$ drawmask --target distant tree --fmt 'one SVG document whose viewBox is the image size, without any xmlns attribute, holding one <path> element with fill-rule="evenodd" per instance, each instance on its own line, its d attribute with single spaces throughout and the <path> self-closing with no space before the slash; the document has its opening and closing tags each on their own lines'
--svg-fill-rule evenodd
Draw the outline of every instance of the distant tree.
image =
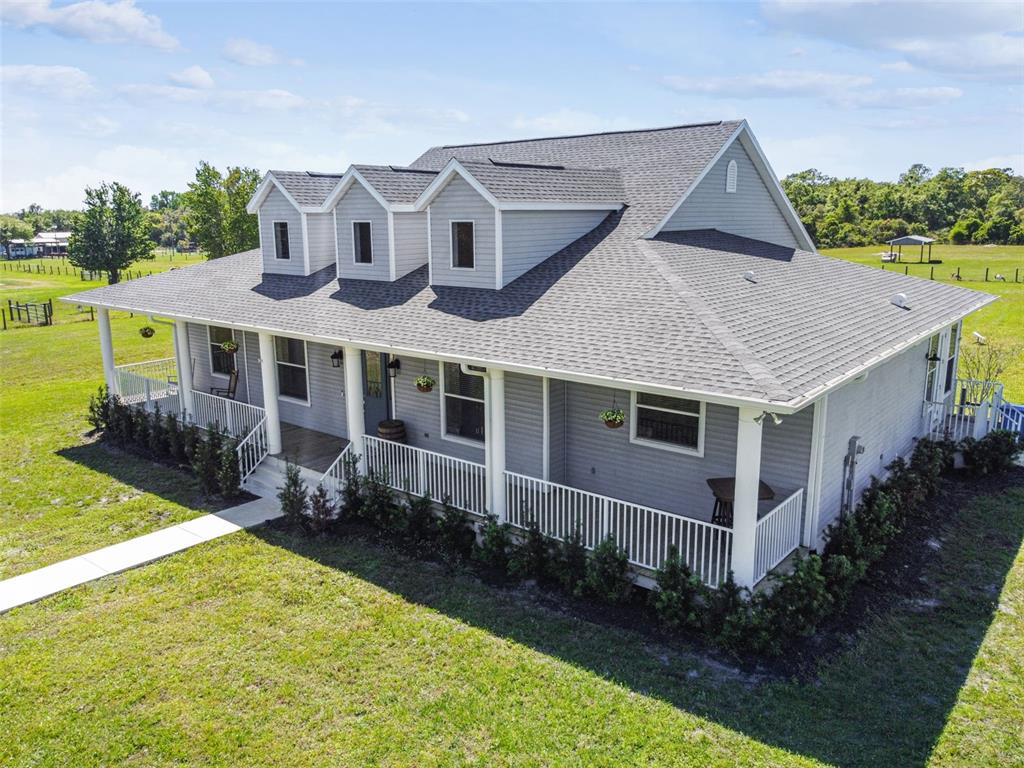
<svg viewBox="0 0 1024 768">
<path fill-rule="evenodd" d="M 259 242 L 258 223 L 257 217 L 248 213 L 245 208 L 261 179 L 256 169 L 229 166 L 225 175 L 208 163 L 201 162 L 196 172 L 196 177 L 183 197 L 186 210 L 185 219 L 189 234 L 195 239 L 211 259 L 257 247 Z"/>
<path fill-rule="evenodd" d="M 151 196 L 149 207 L 150 211 L 162 211 L 168 209 L 173 209 L 178 208 L 182 205 L 181 197 L 181 193 L 168 190 L 163 190 L 158 193 Z"/>
<path fill-rule="evenodd" d="M 958 220 L 950 231 L 949 236 L 951 241 L 955 244 L 965 244 L 971 242 L 975 233 L 980 229 L 982 222 L 976 217 L 969 217 Z"/>
<path fill-rule="evenodd" d="M 142 205 L 140 196 L 118 182 L 85 189 L 85 210 L 81 219 L 72 230 L 69 243 L 69 261 L 80 269 L 108 271 L 110 284 L 119 282 L 121 272 L 136 261 L 153 258 L 153 244 L 149 237 L 149 228 L 146 212 Z"/>
<path fill-rule="evenodd" d="M 3 247 L 4 255 L 9 258 L 11 242 L 16 239 L 29 239 L 33 237 L 35 233 L 31 225 L 18 217 L 6 215 L 0 215 L 0 243 Z"/>
</svg>

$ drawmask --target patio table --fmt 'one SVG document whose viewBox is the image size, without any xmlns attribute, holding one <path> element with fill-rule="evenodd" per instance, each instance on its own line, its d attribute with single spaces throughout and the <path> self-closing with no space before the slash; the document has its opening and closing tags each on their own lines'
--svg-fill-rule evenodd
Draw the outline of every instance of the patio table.
<svg viewBox="0 0 1024 768">
<path fill-rule="evenodd" d="M 705 480 L 715 497 L 715 502 L 711 523 L 731 528 L 733 521 L 733 504 L 735 496 L 735 477 L 720 477 Z M 763 481 L 759 481 L 758 501 L 773 500 L 775 496 L 774 490 Z"/>
</svg>

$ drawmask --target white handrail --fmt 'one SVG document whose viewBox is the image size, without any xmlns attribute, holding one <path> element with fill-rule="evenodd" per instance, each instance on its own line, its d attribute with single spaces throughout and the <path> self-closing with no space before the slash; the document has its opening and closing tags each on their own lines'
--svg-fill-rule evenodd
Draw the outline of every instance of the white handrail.
<svg viewBox="0 0 1024 768">
<path fill-rule="evenodd" d="M 610 535 L 627 554 L 632 565 L 654 570 L 662 566 L 671 546 L 675 546 L 683 560 L 707 585 L 714 587 L 724 580 L 730 568 L 732 536 L 731 529 L 704 521 L 512 472 L 505 471 L 506 483 L 508 523 L 525 530 L 534 521 L 545 535 L 562 539 L 579 529 L 584 545 L 590 550 Z"/>
<path fill-rule="evenodd" d="M 200 427 L 204 428 L 209 424 L 213 424 L 225 430 L 230 434 L 239 438 L 249 435 L 259 422 L 265 418 L 265 410 L 261 407 L 195 390 L 193 390 L 194 413 L 187 415 L 188 420 Z"/>
<path fill-rule="evenodd" d="M 348 443 L 331 465 L 320 478 L 319 484 L 323 485 L 333 500 L 338 502 L 349 476 L 347 459 L 352 453 L 352 444 Z"/>
<path fill-rule="evenodd" d="M 1005 417 L 1003 413 L 1002 384 L 997 381 L 972 379 L 956 379 L 955 387 L 944 399 L 936 401 L 925 401 L 924 416 L 929 438 L 937 440 L 943 439 L 957 442 L 968 437 L 978 438 L 999 427 Z"/>
<path fill-rule="evenodd" d="M 246 480 L 269 453 L 266 428 L 266 417 L 264 416 L 249 433 L 237 444 L 236 451 L 238 457 L 239 467 L 242 483 Z"/>
<path fill-rule="evenodd" d="M 754 582 L 758 582 L 800 545 L 801 538 L 804 489 L 801 488 L 789 496 L 756 523 L 755 536 L 755 565 Z"/>
<path fill-rule="evenodd" d="M 447 499 L 452 506 L 480 515 L 486 514 L 486 486 L 484 465 L 470 461 L 368 435 L 364 435 L 364 444 L 366 473 L 376 477 L 397 490 L 420 496 L 429 495 L 431 499 L 439 502 Z"/>
</svg>

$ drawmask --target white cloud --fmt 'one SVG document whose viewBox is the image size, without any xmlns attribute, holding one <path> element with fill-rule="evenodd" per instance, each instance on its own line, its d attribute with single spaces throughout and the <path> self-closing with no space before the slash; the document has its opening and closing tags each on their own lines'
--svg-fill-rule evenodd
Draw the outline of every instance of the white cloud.
<svg viewBox="0 0 1024 768">
<path fill-rule="evenodd" d="M 213 88 L 215 84 L 211 74 L 199 65 L 193 65 L 178 72 L 169 74 L 169 79 L 174 83 L 181 86 L 198 89 L 206 89 Z"/>
<path fill-rule="evenodd" d="M 226 42 L 223 52 L 226 58 L 236 63 L 248 66 L 266 66 L 278 63 L 282 59 L 272 46 L 258 43 L 252 40 L 244 38 L 232 38 Z"/>
<path fill-rule="evenodd" d="M 913 72 L 916 69 L 909 62 L 902 60 L 884 63 L 880 65 L 880 69 L 887 71 L 903 73 Z"/>
<path fill-rule="evenodd" d="M 134 43 L 169 51 L 179 48 L 178 40 L 163 30 L 161 21 L 157 16 L 146 13 L 135 6 L 133 0 L 119 0 L 115 2 L 105 2 L 101 0 L 90 0 L 54 7 L 49 0 L 20 0 L 0 4 L 0 18 L 20 28 L 45 28 L 66 37 L 80 38 L 99 43 Z"/>
<path fill-rule="evenodd" d="M 555 111 L 530 117 L 520 115 L 514 119 L 512 127 L 517 130 L 538 132 L 550 135 L 559 134 L 566 135 L 630 129 L 640 127 L 638 121 L 623 117 L 609 118 L 592 113 L 568 108 L 562 108 Z"/>
<path fill-rule="evenodd" d="M 946 72 L 1007 78 L 1019 77 L 1020 68 L 1024 63 L 1024 48 L 1020 36 L 1024 31 L 1024 17 L 1017 2 L 858 2 L 850 0 L 837 0 L 830 2 L 808 2 L 800 0 L 764 0 L 761 13 L 767 22 L 782 32 L 827 39 L 857 48 L 899 53 L 915 66 Z"/>
<path fill-rule="evenodd" d="M 870 76 L 806 70 L 776 70 L 761 74 L 715 77 L 666 76 L 662 81 L 671 88 L 681 92 L 728 98 L 815 98 L 840 107 L 855 108 L 897 109 L 922 107 L 948 103 L 960 97 L 963 93 L 959 88 L 944 86 L 894 88 L 868 88 L 875 82 Z"/>
<path fill-rule="evenodd" d="M 102 138 L 110 136 L 117 132 L 120 126 L 118 122 L 103 115 L 95 115 L 80 119 L 77 123 L 80 132 L 91 137 Z"/>
<path fill-rule="evenodd" d="M 235 90 L 208 88 L 202 89 L 172 85 L 132 84 L 119 87 L 116 92 L 127 100 L 138 103 L 168 102 L 203 105 L 233 111 L 253 111 L 268 110 L 273 111 L 298 109 L 310 106 L 311 102 L 303 97 L 283 89 L 251 90 Z"/>
<path fill-rule="evenodd" d="M 4 86 L 28 90 L 34 94 L 42 94 L 63 99 L 75 99 L 87 94 L 93 90 L 93 81 L 90 75 L 77 67 L 53 65 L 2 65 L 0 69 L 0 81 Z"/>
</svg>

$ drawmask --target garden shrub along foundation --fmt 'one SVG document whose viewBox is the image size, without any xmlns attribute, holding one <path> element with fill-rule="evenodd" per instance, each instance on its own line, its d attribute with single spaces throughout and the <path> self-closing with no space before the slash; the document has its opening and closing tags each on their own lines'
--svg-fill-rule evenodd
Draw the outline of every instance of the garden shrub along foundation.
<svg viewBox="0 0 1024 768">
<path fill-rule="evenodd" d="M 716 590 L 705 586 L 673 549 L 655 577 L 656 587 L 650 591 L 635 588 L 626 553 L 609 538 L 590 553 L 583 546 L 578 532 L 561 541 L 546 538 L 534 524 L 521 533 L 491 516 L 475 526 L 466 514 L 443 500 L 440 515 L 434 514 L 431 499 L 406 496 L 402 500 L 381 478 L 359 476 L 354 456 L 348 459 L 347 481 L 336 509 L 319 486 L 310 496 L 296 473 L 291 474 L 280 496 L 287 513 L 277 524 L 299 528 L 308 533 L 350 534 L 357 530 L 373 530 L 390 543 L 418 557 L 475 567 L 484 580 L 503 584 L 527 579 L 589 604 L 645 616 L 665 632 L 699 640 L 736 656 L 778 657 L 795 644 L 813 635 L 822 623 L 846 607 L 855 588 L 909 522 L 925 517 L 941 486 L 942 475 L 951 468 L 954 450 L 964 450 L 971 474 L 993 474 L 1011 466 L 1019 448 L 1015 437 L 996 432 L 968 445 L 920 440 L 909 462 L 894 460 L 885 481 L 873 480 L 854 511 L 829 528 L 823 553 L 797 557 L 791 572 L 770 577 L 770 588 L 753 593 L 738 586 L 730 575 Z"/>
</svg>

